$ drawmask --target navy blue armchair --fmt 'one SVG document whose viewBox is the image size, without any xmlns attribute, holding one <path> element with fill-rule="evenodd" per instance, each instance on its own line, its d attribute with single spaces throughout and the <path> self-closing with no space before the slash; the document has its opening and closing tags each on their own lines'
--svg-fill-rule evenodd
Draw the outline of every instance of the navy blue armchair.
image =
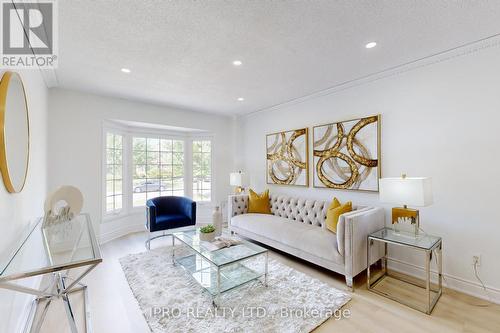
<svg viewBox="0 0 500 333">
<path fill-rule="evenodd" d="M 168 196 L 163 196 L 148 200 L 146 203 L 146 211 L 147 215 L 146 228 L 148 232 L 148 238 L 146 242 L 146 247 L 150 250 L 150 243 L 153 239 L 167 235 L 165 234 L 151 238 L 151 232 L 162 231 L 183 227 L 192 226 L 196 225 L 196 202 L 186 197 Z"/>
</svg>

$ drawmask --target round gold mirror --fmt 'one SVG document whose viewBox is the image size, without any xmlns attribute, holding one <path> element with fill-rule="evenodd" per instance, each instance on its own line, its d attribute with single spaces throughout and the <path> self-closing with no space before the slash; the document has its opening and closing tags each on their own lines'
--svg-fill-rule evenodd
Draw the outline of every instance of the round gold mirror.
<svg viewBox="0 0 500 333">
<path fill-rule="evenodd" d="M 0 82 L 0 168 L 5 186 L 9 193 L 14 193 L 21 192 L 24 186 L 28 172 L 30 136 L 28 108 L 24 86 L 20 76 L 17 73 L 8 71 L 4 73 Z"/>
</svg>

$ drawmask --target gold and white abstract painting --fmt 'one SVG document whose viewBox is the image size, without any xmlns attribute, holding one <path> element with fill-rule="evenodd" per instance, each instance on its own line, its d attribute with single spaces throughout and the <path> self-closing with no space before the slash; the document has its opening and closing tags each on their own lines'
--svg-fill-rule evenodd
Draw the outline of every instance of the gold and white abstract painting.
<svg viewBox="0 0 500 333">
<path fill-rule="evenodd" d="M 267 183 L 270 184 L 308 186 L 308 128 L 287 131 L 270 134 L 266 136 L 266 143 Z"/>
<path fill-rule="evenodd" d="M 313 127 L 314 187 L 370 191 L 378 191 L 378 180 L 380 176 L 380 137 L 379 133 L 380 115 L 368 117 Z"/>
</svg>

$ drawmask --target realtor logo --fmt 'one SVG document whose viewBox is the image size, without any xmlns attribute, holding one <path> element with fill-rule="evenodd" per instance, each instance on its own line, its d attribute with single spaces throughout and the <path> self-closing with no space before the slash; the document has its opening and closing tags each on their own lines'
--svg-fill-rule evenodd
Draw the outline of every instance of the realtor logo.
<svg viewBox="0 0 500 333">
<path fill-rule="evenodd" d="M 56 36 L 57 29 L 56 22 L 56 1 L 51 1 L 29 2 L 2 0 L 1 6 L 2 28 L 1 38 L 2 46 L 2 67 L 13 68 L 52 68 L 56 67 L 57 60 L 56 49 L 57 51 Z"/>
</svg>

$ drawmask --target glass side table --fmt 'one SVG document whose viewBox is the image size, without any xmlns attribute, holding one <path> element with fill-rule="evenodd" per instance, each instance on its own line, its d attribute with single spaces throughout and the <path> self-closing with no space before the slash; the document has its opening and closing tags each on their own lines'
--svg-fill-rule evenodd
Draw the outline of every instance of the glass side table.
<svg viewBox="0 0 500 333">
<path fill-rule="evenodd" d="M 397 232 L 387 227 L 369 235 L 368 238 L 367 254 L 368 262 L 371 262 L 371 256 L 372 248 L 378 243 L 383 245 L 382 270 L 372 277 L 370 264 L 368 265 L 367 272 L 367 289 L 373 292 L 391 299 L 427 314 L 430 314 L 434 308 L 442 293 L 442 241 L 441 237 L 434 236 L 425 234 L 421 234 L 416 237 L 402 232 Z M 425 284 L 423 285 L 405 278 L 396 276 L 389 274 L 387 267 L 388 257 L 388 244 L 404 247 L 416 250 L 425 255 Z M 392 293 L 379 290 L 375 287 L 388 277 L 425 289 L 425 307 L 418 306 Z M 436 252 L 438 273 L 438 282 L 436 287 L 431 284 L 431 272 L 430 267 L 434 252 Z"/>
<path fill-rule="evenodd" d="M 44 226 L 41 218 L 34 223 L 27 227 L 23 235 L 12 248 L 9 255 L 0 258 L 0 289 L 6 289 L 35 296 L 29 316 L 24 332 L 40 332 L 48 307 L 57 299 L 62 299 L 71 333 L 78 333 L 74 310 L 70 301 L 70 295 L 77 292 L 83 292 L 83 302 L 85 326 L 84 331 L 88 333 L 92 332 L 89 307 L 87 286 L 80 281 L 102 261 L 99 245 L 88 214 L 81 214 L 76 216 L 72 220 L 51 226 Z M 23 285 L 21 280 L 43 276 L 47 277 L 47 285 L 42 285 L 37 289 Z M 26 260 L 34 257 L 39 260 Z"/>
</svg>

